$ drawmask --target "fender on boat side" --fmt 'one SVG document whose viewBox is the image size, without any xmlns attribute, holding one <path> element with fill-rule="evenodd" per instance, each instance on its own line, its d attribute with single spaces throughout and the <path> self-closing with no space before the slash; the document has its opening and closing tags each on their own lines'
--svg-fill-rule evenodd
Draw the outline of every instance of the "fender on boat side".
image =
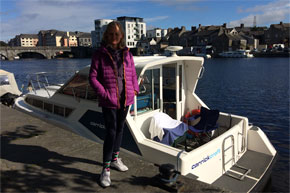
<svg viewBox="0 0 290 193">
<path fill-rule="evenodd" d="M 276 154 L 276 150 L 275 149 L 266 135 L 259 127 L 255 126 L 254 126 L 250 128 L 248 132 L 248 149 L 251 150 L 274 156 Z"/>
</svg>

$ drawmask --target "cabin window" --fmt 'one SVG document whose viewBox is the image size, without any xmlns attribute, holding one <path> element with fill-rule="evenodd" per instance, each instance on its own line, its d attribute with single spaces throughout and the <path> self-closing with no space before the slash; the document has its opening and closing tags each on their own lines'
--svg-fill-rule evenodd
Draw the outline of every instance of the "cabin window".
<svg viewBox="0 0 290 193">
<path fill-rule="evenodd" d="M 65 117 L 67 117 L 72 113 L 73 109 L 69 108 L 66 107 L 65 110 Z"/>
<path fill-rule="evenodd" d="M 55 105 L 54 106 L 54 114 L 61 115 L 59 116 L 64 116 L 64 107 L 59 106 Z"/>
<path fill-rule="evenodd" d="M 163 67 L 163 112 L 167 114 L 174 119 L 176 119 L 176 64 L 169 64 Z"/>
<path fill-rule="evenodd" d="M 0 75 L 0 85 L 9 85 L 9 80 L 7 75 Z"/>
<path fill-rule="evenodd" d="M 60 93 L 67 95 L 73 96 L 79 98 L 80 98 L 97 101 L 97 96 L 95 92 L 91 86 L 90 85 L 88 79 L 88 77 L 83 75 L 77 74 L 76 74 L 69 83 L 66 84 L 60 91 Z"/>
<path fill-rule="evenodd" d="M 33 99 L 32 105 L 34 106 L 42 109 L 43 107 L 43 101 L 35 99 Z"/>
<path fill-rule="evenodd" d="M 52 113 L 53 111 L 53 105 L 48 103 L 44 103 L 44 110 Z"/>
<path fill-rule="evenodd" d="M 148 70 L 143 74 L 141 83 L 139 84 L 140 90 L 139 94 L 137 97 L 137 114 L 141 114 L 145 112 L 154 110 L 159 109 L 160 109 L 160 88 L 159 90 L 160 84 L 160 69 L 154 69 L 152 70 Z M 131 110 L 131 114 L 133 114 L 134 106 L 135 105 L 132 105 Z"/>
<path fill-rule="evenodd" d="M 41 101 L 42 100 L 35 99 L 28 97 L 24 100 L 29 104 L 33 106 L 43 110 L 51 113 L 54 114 L 64 117 L 68 117 L 73 111 L 73 109 L 67 107 L 56 105 Z"/>
</svg>

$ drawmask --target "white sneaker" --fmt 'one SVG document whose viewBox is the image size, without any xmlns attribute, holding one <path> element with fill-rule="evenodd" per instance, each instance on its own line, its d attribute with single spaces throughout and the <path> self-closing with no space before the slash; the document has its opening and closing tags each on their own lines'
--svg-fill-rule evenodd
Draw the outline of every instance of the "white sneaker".
<svg viewBox="0 0 290 193">
<path fill-rule="evenodd" d="M 123 172 L 128 170 L 128 167 L 125 165 L 124 164 L 121 160 L 121 158 L 117 158 L 117 160 L 116 161 L 112 161 L 111 163 L 111 167 L 113 167 L 120 171 L 124 171 Z"/>
<path fill-rule="evenodd" d="M 101 186 L 106 187 L 110 186 L 111 184 L 110 175 L 110 171 L 108 171 L 105 169 L 104 168 L 100 176 L 100 182 Z"/>
</svg>

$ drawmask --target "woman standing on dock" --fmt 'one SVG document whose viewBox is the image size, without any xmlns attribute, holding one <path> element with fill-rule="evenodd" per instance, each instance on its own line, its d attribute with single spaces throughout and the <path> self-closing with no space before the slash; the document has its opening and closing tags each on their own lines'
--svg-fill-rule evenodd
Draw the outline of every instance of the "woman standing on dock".
<svg viewBox="0 0 290 193">
<path fill-rule="evenodd" d="M 110 177 L 110 167 L 113 167 L 120 171 L 127 171 L 129 167 L 125 166 L 119 157 L 120 146 L 122 141 L 124 123 L 128 112 L 128 106 L 134 103 L 134 95 L 138 95 L 139 89 L 133 57 L 129 50 L 125 45 L 124 38 L 124 33 L 120 23 L 114 21 L 109 23 L 106 30 L 103 35 L 102 46 L 93 54 L 89 77 L 90 84 L 96 92 L 99 98 L 99 104 L 102 108 L 103 116 L 106 130 L 106 134 L 103 147 L 103 169 L 100 178 L 100 182 L 103 187 L 110 186 L 111 182 Z"/>
</svg>

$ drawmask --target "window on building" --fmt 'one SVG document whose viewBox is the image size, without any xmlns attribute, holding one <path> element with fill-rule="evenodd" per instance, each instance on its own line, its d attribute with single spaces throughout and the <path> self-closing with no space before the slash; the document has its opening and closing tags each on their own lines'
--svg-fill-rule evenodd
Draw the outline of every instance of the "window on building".
<svg viewBox="0 0 290 193">
<path fill-rule="evenodd" d="M 130 39 L 130 35 L 128 35 L 128 39 Z"/>
<path fill-rule="evenodd" d="M 95 21 L 95 25 L 100 25 L 100 21 Z"/>
</svg>

